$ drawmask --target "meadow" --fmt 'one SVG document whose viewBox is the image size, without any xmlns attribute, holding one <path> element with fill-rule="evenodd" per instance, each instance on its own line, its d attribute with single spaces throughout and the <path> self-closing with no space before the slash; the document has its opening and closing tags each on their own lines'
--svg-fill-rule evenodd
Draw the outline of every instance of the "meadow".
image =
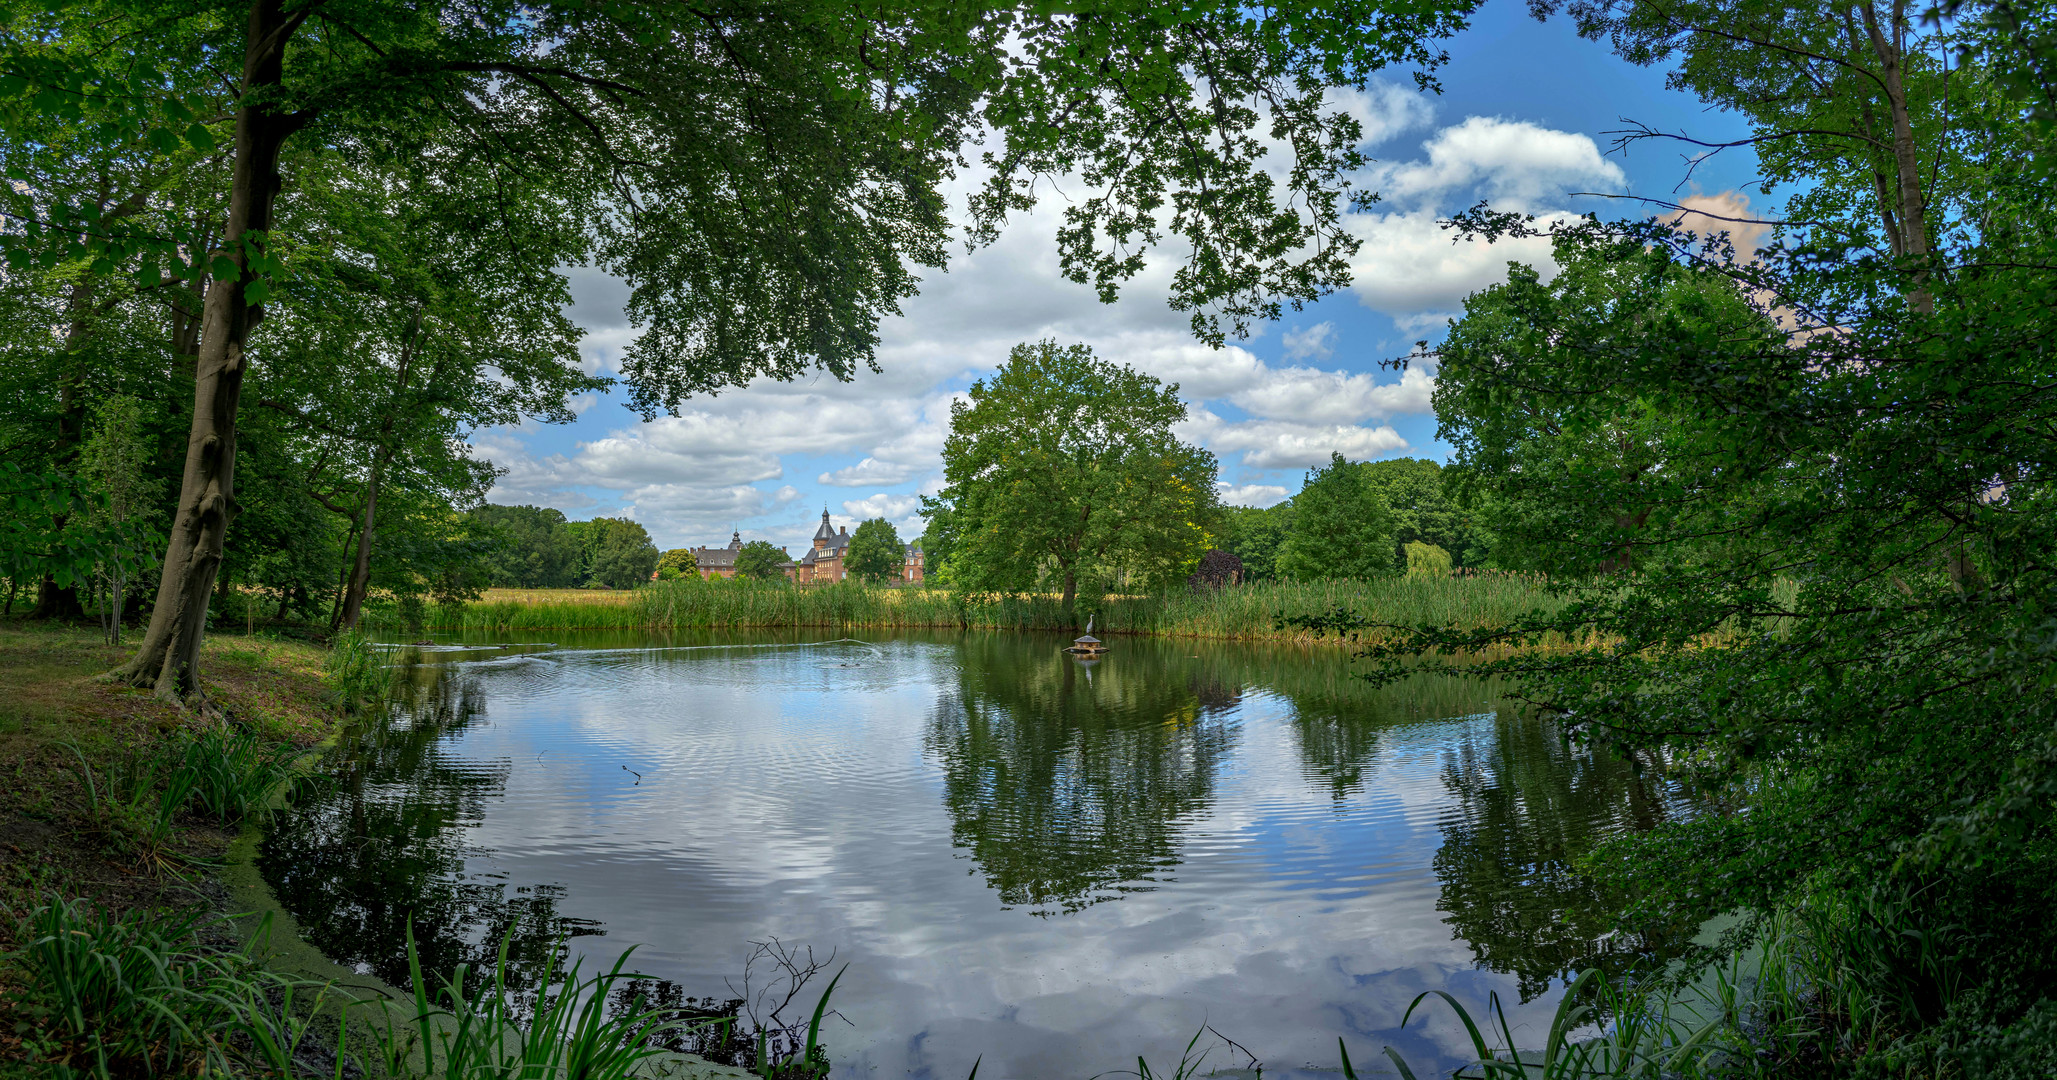
<svg viewBox="0 0 2057 1080">
<path fill-rule="evenodd" d="M 969 594 L 937 589 L 869 587 L 851 582 L 806 589 L 779 582 L 695 581 L 657 583 L 631 590 L 490 590 L 478 602 L 432 608 L 421 630 L 437 632 L 591 629 L 756 629 L 790 627 L 880 627 L 1003 630 L 1064 630 L 1092 615 L 1095 634 L 1285 641 L 1315 641 L 1309 630 L 1281 626 L 1282 619 L 1347 609 L 1384 622 L 1478 628 L 1498 626 L 1530 610 L 1554 611 L 1562 602 L 1545 591 L 1541 579 L 1522 574 L 1484 572 L 1439 576 L 1407 576 L 1364 581 L 1256 582 L 1217 590 L 1180 590 L 1161 595 L 1110 595 L 1092 604 L 1081 597 L 1076 618 L 1066 617 L 1058 596 L 1045 593 Z M 367 610 L 366 629 L 377 632 L 411 631 L 392 609 Z"/>
</svg>

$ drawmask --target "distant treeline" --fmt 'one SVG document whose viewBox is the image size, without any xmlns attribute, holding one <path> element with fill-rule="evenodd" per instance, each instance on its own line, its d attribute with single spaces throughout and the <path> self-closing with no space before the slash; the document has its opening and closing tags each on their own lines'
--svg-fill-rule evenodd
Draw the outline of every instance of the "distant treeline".
<svg viewBox="0 0 2057 1080">
<path fill-rule="evenodd" d="M 1409 545 L 1426 545 L 1436 551 L 1414 550 L 1414 562 L 1447 556 L 1445 567 L 1496 567 L 1494 534 L 1482 524 L 1490 514 L 1461 506 L 1447 487 L 1444 468 L 1433 460 L 1410 458 L 1351 463 L 1335 454 L 1328 465 L 1307 475 L 1302 492 L 1270 508 L 1227 507 L 1218 547 L 1241 558 L 1248 579 L 1319 580 L 1373 578 L 1409 569 Z"/>
<path fill-rule="evenodd" d="M 492 587 L 530 588 L 631 587 L 648 581 L 657 568 L 660 554 L 643 525 L 631 520 L 605 517 L 576 522 L 568 521 L 560 510 L 533 506 L 485 504 L 467 515 L 474 526 L 489 539 L 481 558 L 483 574 Z"/>
</svg>

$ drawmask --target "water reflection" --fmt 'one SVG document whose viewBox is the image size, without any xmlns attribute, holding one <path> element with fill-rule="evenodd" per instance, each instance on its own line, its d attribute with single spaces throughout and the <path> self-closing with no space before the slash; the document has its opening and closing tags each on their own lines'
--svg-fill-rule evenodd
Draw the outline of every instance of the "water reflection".
<svg viewBox="0 0 2057 1080">
<path fill-rule="evenodd" d="M 1140 1054 L 1169 1059 L 1207 1021 L 1273 1062 L 1331 1062 L 1336 1041 L 1403 1046 L 1420 1067 L 1463 1060 L 1462 1033 L 1398 1023 L 1413 995 L 1426 988 L 1521 999 L 1509 1019 L 1547 1024 L 1550 982 L 1576 966 L 1623 964 L 1672 944 L 1605 936 L 1609 908 L 1568 870 L 1601 837 L 1675 815 L 1682 801 L 1649 770 L 1571 750 L 1545 724 L 1494 713 L 1492 687 L 1445 676 L 1372 690 L 1331 650 L 1126 639 L 1090 667 L 1062 655 L 1054 638 L 949 633 L 808 648 L 787 634 L 733 649 L 697 638 L 593 640 L 610 649 L 429 655 L 411 669 L 395 719 L 354 734 L 331 781 L 303 789 L 263 846 L 260 866 L 313 942 L 336 959 L 401 982 L 409 921 L 428 967 L 489 964 L 504 933 L 521 974 L 549 959 L 615 953 L 577 940 L 610 931 L 653 979 L 648 991 L 675 1008 L 730 1015 L 748 943 L 775 936 L 841 952 L 851 967 L 836 996 L 855 1026 L 835 1029 L 837 1075 L 962 1074 L 983 1054 L 991 1075 L 1091 1075 Z"/>
<path fill-rule="evenodd" d="M 1236 741 L 1231 709 L 1241 694 L 1208 677 L 1174 677 L 1161 661 L 1089 666 L 1054 653 L 1026 651 L 1002 638 L 966 643 L 957 686 L 938 700 L 925 742 L 942 769 L 945 803 L 954 822 L 953 841 L 975 859 L 1003 903 L 1048 915 L 1146 889 L 1178 864 L 1180 820 L 1204 808 L 1212 798 L 1216 770 Z"/>
<path fill-rule="evenodd" d="M 1438 909 L 1448 913 L 1455 935 L 1469 943 L 1479 966 L 1516 976 L 1522 1001 L 1532 1000 L 1580 969 L 1599 968 L 1613 974 L 1674 954 L 1685 942 L 1612 932 L 1616 910 L 1573 866 L 1601 840 L 1624 830 L 1647 830 L 1684 810 L 1684 799 L 1648 761 L 1573 749 L 1554 725 L 1536 720 L 1494 719 L 1491 740 L 1466 742 L 1448 754 L 1442 780 L 1456 801 L 1441 828 L 1444 839 L 1433 864 L 1442 889 Z"/>
<path fill-rule="evenodd" d="M 475 981 L 486 977 L 505 938 L 513 984 L 525 989 L 547 961 L 563 966 L 568 938 L 601 934 L 598 921 L 562 915 L 563 883 L 513 885 L 466 876 L 466 862 L 492 853 L 467 843 L 467 827 L 481 820 L 512 769 L 511 763 L 452 757 L 439 752 L 439 745 L 483 719 L 488 705 L 478 681 L 437 665 L 410 669 L 399 687 L 397 719 L 357 731 L 345 767 L 304 787 L 267 837 L 257 862 L 280 901 L 300 922 L 304 936 L 330 958 L 398 986 L 408 982 L 406 943 L 410 927 L 423 970 L 446 972 L 467 963 Z"/>
</svg>

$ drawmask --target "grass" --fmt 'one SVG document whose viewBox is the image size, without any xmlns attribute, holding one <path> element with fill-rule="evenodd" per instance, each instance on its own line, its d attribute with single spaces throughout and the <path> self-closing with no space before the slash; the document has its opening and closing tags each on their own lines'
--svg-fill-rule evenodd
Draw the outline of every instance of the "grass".
<svg viewBox="0 0 2057 1080">
<path fill-rule="evenodd" d="M 245 820 L 260 813 L 302 752 L 328 737 L 340 722 L 322 672 L 328 652 L 308 643 L 262 636 L 211 635 L 203 647 L 201 674 L 214 709 L 206 718 L 99 676 L 127 658 L 130 649 L 105 644 L 98 629 L 3 622 L 0 628 L 0 904 L 14 915 L 0 924 L 0 1076 L 129 1075 L 203 1068 L 207 1049 L 181 1034 L 217 1028 L 222 995 L 253 985 L 250 967 L 223 951 L 222 929 L 194 913 L 194 899 L 213 888 L 207 877 Z M 260 978 L 263 1001 L 276 1004 L 293 998 L 292 986 Z"/>
<path fill-rule="evenodd" d="M 1540 581 L 1522 574 L 1481 573 L 1333 582 L 1260 582 L 1214 591 L 1180 591 L 1158 596 L 1108 596 L 1095 605 L 1081 604 L 1077 618 L 1067 618 L 1055 594 L 963 594 L 937 589 L 888 589 L 848 583 L 805 589 L 783 584 L 740 581 L 659 583 L 618 593 L 581 590 L 491 590 L 477 603 L 435 609 L 425 627 L 431 631 L 460 632 L 589 629 L 756 629 L 789 627 L 906 628 L 932 627 L 995 630 L 1069 630 L 1090 611 L 1096 633 L 1277 641 L 1315 641 L 1309 630 L 1279 627 L 1281 618 L 1347 609 L 1395 623 L 1428 623 L 1472 629 L 1496 626 L 1532 609 L 1554 609 L 1558 602 L 1543 591 Z M 387 632 L 403 630 L 389 611 L 367 615 L 367 628 Z"/>
</svg>

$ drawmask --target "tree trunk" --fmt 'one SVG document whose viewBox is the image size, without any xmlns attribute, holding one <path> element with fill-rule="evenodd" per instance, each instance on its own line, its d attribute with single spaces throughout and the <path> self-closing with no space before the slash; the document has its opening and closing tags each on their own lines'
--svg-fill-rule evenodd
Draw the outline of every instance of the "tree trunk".
<svg viewBox="0 0 2057 1080">
<path fill-rule="evenodd" d="M 54 445 L 55 457 L 61 463 L 83 443 L 86 420 L 85 395 L 77 362 L 73 355 L 83 344 L 90 330 L 88 319 L 93 300 L 93 280 L 87 276 L 72 283 L 67 292 L 66 308 L 70 316 L 62 349 L 67 359 L 59 373 L 57 430 Z M 76 585 L 59 587 L 53 578 L 46 575 L 40 585 L 36 606 L 29 616 L 33 619 L 81 619 L 87 614 Z M 53 519 L 54 528 L 62 530 L 70 515 L 59 515 Z M 103 177 L 101 195 L 93 206 L 104 209 L 106 183 Z"/>
<path fill-rule="evenodd" d="M 40 580 L 36 605 L 29 617 L 33 619 L 55 619 L 62 620 L 83 618 L 85 611 L 75 586 L 59 587 L 53 578 L 47 575 Z M 61 528 L 64 522 L 61 518 L 56 524 Z"/>
<path fill-rule="evenodd" d="M 307 113 L 283 114 L 262 103 L 240 105 L 236 113 L 235 156 L 228 214 L 217 256 L 225 256 L 237 266 L 236 276 L 207 289 L 199 349 L 196 357 L 194 406 L 180 494 L 151 620 L 137 654 L 113 675 L 136 685 L 151 685 L 159 698 L 200 704 L 199 654 L 210 596 L 219 567 L 226 530 L 233 514 L 236 418 L 247 361 L 245 349 L 249 332 L 262 317 L 262 310 L 245 302 L 246 288 L 251 279 L 248 248 L 262 244 L 280 183 L 276 165 L 284 140 L 308 120 Z M 282 83 L 285 46 L 313 6 L 291 15 L 282 10 L 284 0 L 253 0 L 249 15 L 241 90 L 243 102 Z"/>
<path fill-rule="evenodd" d="M 421 332 L 423 312 L 418 304 L 412 316 L 398 364 L 393 398 L 382 424 L 379 445 L 368 480 L 367 495 L 355 562 L 344 597 L 341 624 L 344 630 L 355 630 L 368 591 L 369 561 L 375 538 L 375 516 L 379 485 L 384 468 L 392 456 L 392 436 L 402 409 Z"/>
<path fill-rule="evenodd" d="M 1910 306 L 1921 313 L 1934 313 L 1934 300 L 1926 286 L 1930 275 L 1927 264 L 1930 249 L 1925 227 L 1925 199 L 1921 188 L 1920 171 L 1904 80 L 1904 57 L 1900 46 L 1904 15 L 1904 0 L 1895 0 L 1891 26 L 1882 28 L 1874 4 L 1867 2 L 1860 9 L 1869 41 L 1882 66 L 1882 78 L 1890 114 L 1893 156 L 1897 173 L 1896 193 L 1905 254 L 1914 261 L 1913 286 L 1906 294 Z"/>
<path fill-rule="evenodd" d="M 344 596 L 341 617 L 341 627 L 347 632 L 357 627 L 368 588 L 369 562 L 375 535 L 375 518 L 380 477 L 384 462 L 383 455 L 375 463 L 370 476 L 363 519 L 361 525 L 355 559 Z"/>
<path fill-rule="evenodd" d="M 1064 582 L 1062 596 L 1062 611 L 1065 622 L 1075 626 L 1076 573 L 1072 566 L 1066 566 L 1064 570 Z"/>
<path fill-rule="evenodd" d="M 328 632 L 332 636 L 336 633 L 340 623 L 344 595 L 347 590 L 351 571 L 354 566 L 356 545 L 358 541 L 358 527 L 362 519 L 353 514 L 349 519 L 349 534 L 346 539 L 345 550 L 353 553 L 349 562 L 345 563 L 339 570 L 337 587 L 332 600 L 331 613 L 328 619 Z"/>
</svg>

